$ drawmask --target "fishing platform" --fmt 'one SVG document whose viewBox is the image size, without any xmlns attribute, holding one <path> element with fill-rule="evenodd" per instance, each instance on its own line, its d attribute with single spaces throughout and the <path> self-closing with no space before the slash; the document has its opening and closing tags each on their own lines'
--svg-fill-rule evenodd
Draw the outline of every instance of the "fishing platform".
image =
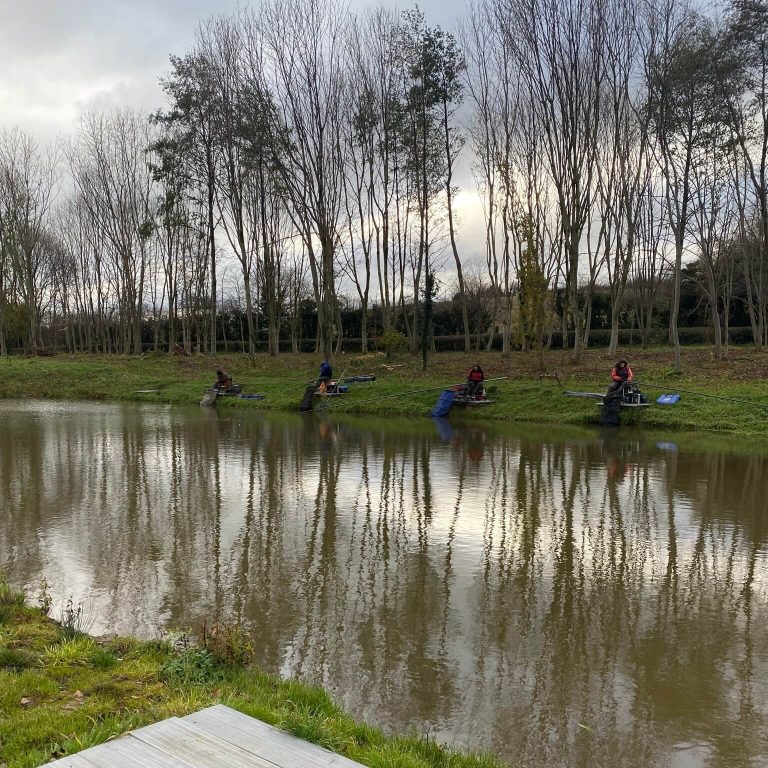
<svg viewBox="0 0 768 768">
<path fill-rule="evenodd" d="M 360 764 L 223 705 L 215 705 L 182 718 L 173 717 L 130 732 L 125 735 L 70 756 L 48 763 L 46 768 L 313 768 L 363 768 Z"/>
<path fill-rule="evenodd" d="M 643 409 L 651 405 L 637 384 L 626 384 L 618 390 L 611 392 L 603 393 L 564 391 L 564 395 L 570 397 L 593 399 L 601 409 L 601 424 L 608 426 L 619 426 L 621 409 Z"/>
<path fill-rule="evenodd" d="M 456 384 L 442 390 L 434 407 L 430 412 L 431 417 L 444 418 L 448 416 L 453 406 L 464 407 L 476 407 L 490 405 L 497 401 L 490 396 L 495 393 L 495 386 L 486 390 L 484 383 L 472 393 L 467 384 Z"/>
<path fill-rule="evenodd" d="M 619 400 L 620 407 L 627 408 L 643 408 L 648 407 L 652 404 L 646 400 L 644 395 L 638 392 L 629 396 L 628 400 L 626 396 Z M 604 406 L 606 399 L 606 394 L 587 392 L 564 391 L 563 395 L 571 397 L 584 398 L 595 400 L 599 406 Z"/>
<path fill-rule="evenodd" d="M 474 407 L 490 405 L 496 402 L 493 396 L 496 391 L 495 387 L 488 388 L 482 387 L 475 393 L 471 394 L 466 384 L 462 384 L 451 387 L 455 394 L 453 405 L 461 407 Z"/>
</svg>

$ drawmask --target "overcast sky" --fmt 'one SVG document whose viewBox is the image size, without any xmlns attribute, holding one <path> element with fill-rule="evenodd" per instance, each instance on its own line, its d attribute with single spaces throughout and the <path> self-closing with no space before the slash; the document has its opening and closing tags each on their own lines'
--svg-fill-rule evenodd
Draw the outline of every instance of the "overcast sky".
<svg viewBox="0 0 768 768">
<path fill-rule="evenodd" d="M 0 104 L 3 124 L 20 126 L 45 139 L 70 131 L 76 124 L 79 116 L 84 110 L 114 106 L 131 106 L 148 111 L 158 107 L 162 98 L 157 78 L 168 71 L 168 53 L 183 53 L 191 43 L 196 25 L 201 18 L 236 5 L 226 0 L 165 0 L 161 2 L 141 0 L 0 0 Z"/>
<path fill-rule="evenodd" d="M 164 103 L 158 80 L 169 72 L 169 53 L 182 54 L 190 48 L 198 22 L 210 16 L 249 4 L 233 0 L 33 0 L 0 0 L 0 127 L 22 127 L 44 143 L 74 131 L 82 112 L 129 106 L 150 114 Z M 454 202 L 459 226 L 458 238 L 463 259 L 482 251 L 483 235 L 482 214 L 471 173 L 468 147 L 463 153 L 456 179 L 462 190 Z M 425 0 L 419 4 L 431 24 L 454 30 L 466 7 L 465 0 Z M 363 0 L 353 0 L 349 7 L 361 9 L 377 3 Z M 410 8 L 416 3 L 400 2 L 395 7 Z"/>
<path fill-rule="evenodd" d="M 6 126 L 18 125 L 44 140 L 71 131 L 83 111 L 114 106 L 132 106 L 149 112 L 161 105 L 162 97 L 157 78 L 167 73 L 169 53 L 183 54 L 191 45 L 196 25 L 205 17 L 237 8 L 236 0 L 58 0 L 0 0 L 0 123 Z M 453 28 L 464 7 L 464 0 L 427 0 L 420 4 L 431 23 Z M 350 7 L 364 8 L 367 0 L 355 0 Z M 398 7 L 412 7 L 401 2 Z"/>
</svg>

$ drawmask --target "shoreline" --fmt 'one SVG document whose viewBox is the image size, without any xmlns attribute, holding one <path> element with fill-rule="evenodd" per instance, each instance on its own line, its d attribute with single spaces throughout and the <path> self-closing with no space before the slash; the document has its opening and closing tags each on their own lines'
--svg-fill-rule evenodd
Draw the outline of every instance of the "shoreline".
<svg viewBox="0 0 768 768">
<path fill-rule="evenodd" d="M 269 675 L 250 665 L 251 646 L 247 633 L 234 625 L 210 624 L 196 641 L 181 633 L 151 642 L 128 637 L 96 638 L 78 629 L 78 615 L 63 613 L 63 621 L 53 621 L 43 609 L 26 604 L 24 594 L 10 588 L 0 574 L 0 764 L 8 768 L 30 768 L 75 753 L 142 726 L 173 716 L 182 716 L 219 702 L 366 765 L 381 765 L 383 760 L 420 768 L 505 768 L 505 764 L 488 755 L 477 755 L 441 745 L 420 736 L 386 736 L 378 729 L 358 722 L 340 709 L 323 689 Z"/>
<path fill-rule="evenodd" d="M 457 423 L 507 422 L 593 426 L 598 425 L 598 409 L 593 401 L 562 396 L 564 390 L 603 392 L 607 387 L 605 370 L 611 363 L 603 351 L 589 351 L 580 367 L 568 366 L 567 353 L 547 352 L 544 377 L 536 372 L 538 360 L 532 353 L 516 353 L 504 359 L 497 353 L 441 353 L 433 356 L 428 372 L 422 373 L 417 360 L 408 356 L 389 361 L 381 355 L 340 356 L 334 366 L 338 377 L 365 373 L 377 376 L 375 383 L 353 384 L 347 397 L 336 398 L 316 412 L 378 417 L 427 417 L 442 388 L 463 380 L 466 360 L 480 360 L 488 378 L 507 377 L 496 385 L 495 404 L 450 413 Z M 169 405 L 198 405 L 204 390 L 212 385 L 217 366 L 226 369 L 243 388 L 243 393 L 264 395 L 262 401 L 219 396 L 215 407 L 284 412 L 296 412 L 307 381 L 313 378 L 316 356 L 305 354 L 271 358 L 265 355 L 210 358 L 149 355 L 142 358 L 97 355 L 43 358 L 10 357 L 0 361 L 0 398 L 159 403 Z M 748 436 L 768 436 L 768 356 L 742 349 L 729 361 L 711 361 L 704 349 L 694 349 L 687 376 L 669 370 L 663 349 L 633 358 L 638 380 L 653 405 L 639 413 L 622 411 L 622 425 L 669 431 L 702 431 Z M 686 389 L 676 406 L 655 405 L 658 394 Z M 752 366 L 745 376 L 745 359 Z"/>
</svg>

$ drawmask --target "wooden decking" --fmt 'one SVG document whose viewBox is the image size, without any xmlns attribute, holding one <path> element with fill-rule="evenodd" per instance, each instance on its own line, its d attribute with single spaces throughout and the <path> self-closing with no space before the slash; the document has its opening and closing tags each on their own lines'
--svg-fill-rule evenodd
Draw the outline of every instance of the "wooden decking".
<svg viewBox="0 0 768 768">
<path fill-rule="evenodd" d="M 171 718 L 139 729 L 119 738 L 47 764 L 56 768 L 327 768 L 361 768 L 360 764 L 297 738 L 287 733 L 225 706 L 217 705 L 182 718 Z"/>
</svg>

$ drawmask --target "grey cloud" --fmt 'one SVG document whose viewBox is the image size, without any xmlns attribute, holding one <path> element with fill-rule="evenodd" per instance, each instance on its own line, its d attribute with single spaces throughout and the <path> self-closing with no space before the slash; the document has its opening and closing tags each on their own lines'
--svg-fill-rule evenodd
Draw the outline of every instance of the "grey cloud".
<svg viewBox="0 0 768 768">
<path fill-rule="evenodd" d="M 191 43 L 196 25 L 204 17 L 234 7 L 234 2 L 183 2 L 176 0 L 165 2 L 103 2 L 35 0 L 26 3 L 0 0 L 0 52 L 0 122 L 6 125 L 19 125 L 46 140 L 71 129 L 84 109 L 120 105 L 149 110 L 159 105 L 160 93 L 158 78 L 168 70 L 168 54 L 183 52 Z"/>
<path fill-rule="evenodd" d="M 21 126 L 45 140 L 72 129 L 83 110 L 118 105 L 150 110 L 159 105 L 161 96 L 157 79 L 168 71 L 168 54 L 185 52 L 191 43 L 197 24 L 206 17 L 237 8 L 237 0 L 104 0 L 0 0 L 0 124 Z M 431 21 L 449 28 L 463 11 L 463 0 L 429 0 L 421 4 Z M 352 8 L 362 8 L 370 4 L 364 0 L 352 0 Z M 410 8 L 411 2 L 399 5 Z"/>
</svg>

